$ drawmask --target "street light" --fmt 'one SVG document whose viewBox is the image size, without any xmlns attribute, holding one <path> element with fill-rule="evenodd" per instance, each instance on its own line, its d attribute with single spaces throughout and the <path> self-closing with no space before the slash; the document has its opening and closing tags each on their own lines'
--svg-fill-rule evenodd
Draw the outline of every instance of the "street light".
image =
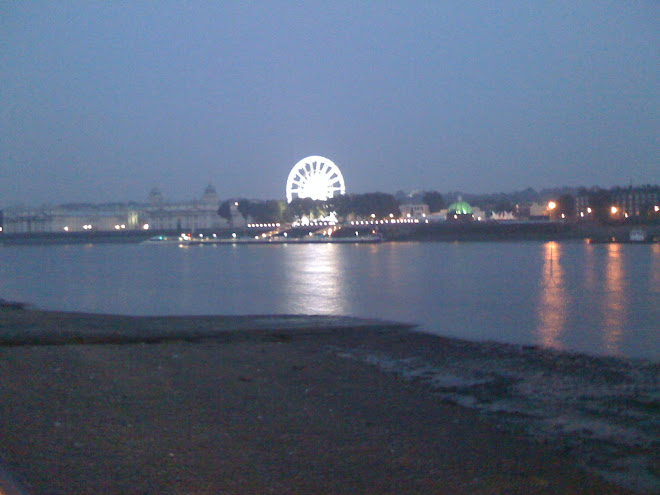
<svg viewBox="0 0 660 495">
<path fill-rule="evenodd" d="M 611 212 L 613 215 L 617 213 L 618 211 L 617 207 L 616 206 L 612 206 L 611 208 Z"/>
<path fill-rule="evenodd" d="M 557 206 L 556 202 L 552 201 L 551 200 L 548 204 L 548 209 L 550 210 L 554 210 Z"/>
</svg>

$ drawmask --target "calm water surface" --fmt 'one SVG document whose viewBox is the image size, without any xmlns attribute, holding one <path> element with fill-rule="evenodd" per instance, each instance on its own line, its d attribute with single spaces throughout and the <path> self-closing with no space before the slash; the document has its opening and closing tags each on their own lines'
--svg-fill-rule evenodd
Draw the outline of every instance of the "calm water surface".
<svg viewBox="0 0 660 495">
<path fill-rule="evenodd" d="M 0 246 L 0 298 L 31 302 L 39 308 L 141 315 L 308 313 L 352 315 L 421 323 L 427 332 L 476 340 L 491 340 L 602 354 L 660 359 L 660 245 L 632 245 L 541 242 L 471 243 L 386 243 L 375 245 L 282 245 L 198 246 L 111 244 L 50 246 Z"/>
</svg>

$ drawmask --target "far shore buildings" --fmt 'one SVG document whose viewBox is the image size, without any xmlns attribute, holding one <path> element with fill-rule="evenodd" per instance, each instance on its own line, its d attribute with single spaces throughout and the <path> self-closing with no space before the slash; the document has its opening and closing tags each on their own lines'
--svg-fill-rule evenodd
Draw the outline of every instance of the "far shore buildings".
<svg viewBox="0 0 660 495">
<path fill-rule="evenodd" d="M 166 202 L 158 188 L 151 189 L 147 202 L 111 203 L 101 204 L 79 203 L 35 208 L 17 207 L 4 209 L 2 223 L 3 231 L 8 234 L 21 233 L 37 233 L 134 230 L 179 231 L 187 231 L 192 232 L 200 230 L 229 227 L 228 220 L 218 215 L 219 199 L 215 189 L 210 184 L 204 191 L 200 199 L 187 202 Z M 240 226 L 246 222 L 235 208 L 232 208 L 232 226 Z"/>
<path fill-rule="evenodd" d="M 128 230 L 150 230 L 160 232 L 192 232 L 233 227 L 247 227 L 247 220 L 240 214 L 236 205 L 231 206 L 231 222 L 218 214 L 219 200 L 215 188 L 209 184 L 199 199 L 182 202 L 167 201 L 156 187 L 151 190 L 145 202 L 113 203 L 96 204 L 88 203 L 76 203 L 53 206 L 31 207 L 11 207 L 0 211 L 0 232 L 11 234 L 78 232 L 90 231 L 105 232 Z M 573 219 L 577 221 L 587 221 L 595 218 L 590 204 L 594 193 L 603 193 L 611 211 L 610 220 L 626 220 L 651 215 L 657 216 L 660 209 L 660 186 L 616 187 L 608 190 L 584 189 L 576 193 Z M 548 202 L 516 205 L 516 211 L 495 213 L 491 211 L 483 211 L 459 199 L 447 208 L 436 212 L 430 212 L 426 204 L 401 204 L 399 208 L 401 217 L 429 222 L 510 221 L 542 221 L 561 220 L 553 217 Z"/>
</svg>

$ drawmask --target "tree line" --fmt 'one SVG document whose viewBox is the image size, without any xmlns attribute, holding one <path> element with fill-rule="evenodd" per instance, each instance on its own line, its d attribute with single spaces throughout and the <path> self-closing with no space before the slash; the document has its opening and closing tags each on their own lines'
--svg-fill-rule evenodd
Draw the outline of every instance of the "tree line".
<svg viewBox="0 0 660 495">
<path fill-rule="evenodd" d="M 395 195 L 379 192 L 360 194 L 351 194 L 336 196 L 325 201 L 318 201 L 307 198 L 297 198 L 288 204 L 284 201 L 273 200 L 259 201 L 244 199 L 233 199 L 224 201 L 219 207 L 218 214 L 227 220 L 231 221 L 231 206 L 236 202 L 238 210 L 245 219 L 250 218 L 256 223 L 288 223 L 303 217 L 316 219 L 324 217 L 335 211 L 339 221 L 343 221 L 350 217 L 382 219 L 399 215 L 399 204 L 427 204 L 431 213 L 437 212 L 458 199 L 462 195 L 450 192 L 444 196 L 436 191 L 425 191 L 408 194 L 399 191 Z M 590 217 L 601 223 L 612 222 L 611 209 L 613 199 L 622 188 L 603 189 L 595 187 L 590 189 L 565 187 L 553 189 L 545 189 L 538 192 L 531 188 L 516 192 L 488 194 L 462 194 L 464 200 L 487 212 L 511 212 L 518 213 L 520 205 L 528 205 L 534 202 L 543 204 L 553 199 L 557 205 L 554 213 L 560 217 L 570 220 L 577 217 L 577 198 L 586 198 L 586 204 L 593 210 Z M 641 221 L 658 221 L 658 214 L 653 209 L 655 205 L 649 205 L 641 215 Z M 645 186 L 654 190 L 658 186 Z"/>
<path fill-rule="evenodd" d="M 250 218 L 257 223 L 267 223 L 290 222 L 305 217 L 312 219 L 322 218 L 334 211 L 341 222 L 350 216 L 380 219 L 399 216 L 399 202 L 392 194 L 377 192 L 373 193 L 339 195 L 324 201 L 320 201 L 309 198 L 296 198 L 290 203 L 275 200 L 261 201 L 254 201 L 246 199 L 232 199 L 224 201 L 218 209 L 218 214 L 229 221 L 231 220 L 231 206 L 235 204 L 241 215 L 245 218 Z M 431 198 L 437 207 L 439 193 L 435 193 Z"/>
</svg>

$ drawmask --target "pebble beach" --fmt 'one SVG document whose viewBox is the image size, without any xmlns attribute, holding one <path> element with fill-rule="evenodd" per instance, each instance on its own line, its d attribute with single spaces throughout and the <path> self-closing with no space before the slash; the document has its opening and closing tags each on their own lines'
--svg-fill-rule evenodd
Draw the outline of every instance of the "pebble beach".
<svg viewBox="0 0 660 495">
<path fill-rule="evenodd" d="M 636 418 L 603 420 L 639 422 L 637 443 L 616 445 L 615 457 L 628 459 L 628 464 L 619 467 L 599 449 L 568 444 L 564 430 L 546 427 L 558 415 L 559 403 L 533 405 L 532 397 L 547 396 L 540 387 L 556 378 L 564 383 L 570 360 L 578 368 L 592 370 L 603 363 L 544 353 L 540 350 L 464 342 L 423 334 L 404 324 L 344 317 L 280 315 L 276 316 L 138 317 L 49 312 L 26 308 L 2 308 L 0 318 L 0 494 L 209 494 L 292 493 L 585 494 L 657 493 L 657 437 L 653 437 L 657 422 L 657 384 L 652 363 L 604 363 L 625 368 L 630 375 L 608 373 L 610 390 L 621 380 L 641 401 Z M 522 361 L 536 381 L 516 379 L 506 370 L 522 368 Z M 638 381 L 636 390 L 627 380 L 634 375 Z M 559 374 L 540 377 L 554 367 Z M 564 424 L 573 424 L 568 410 Z"/>
</svg>

